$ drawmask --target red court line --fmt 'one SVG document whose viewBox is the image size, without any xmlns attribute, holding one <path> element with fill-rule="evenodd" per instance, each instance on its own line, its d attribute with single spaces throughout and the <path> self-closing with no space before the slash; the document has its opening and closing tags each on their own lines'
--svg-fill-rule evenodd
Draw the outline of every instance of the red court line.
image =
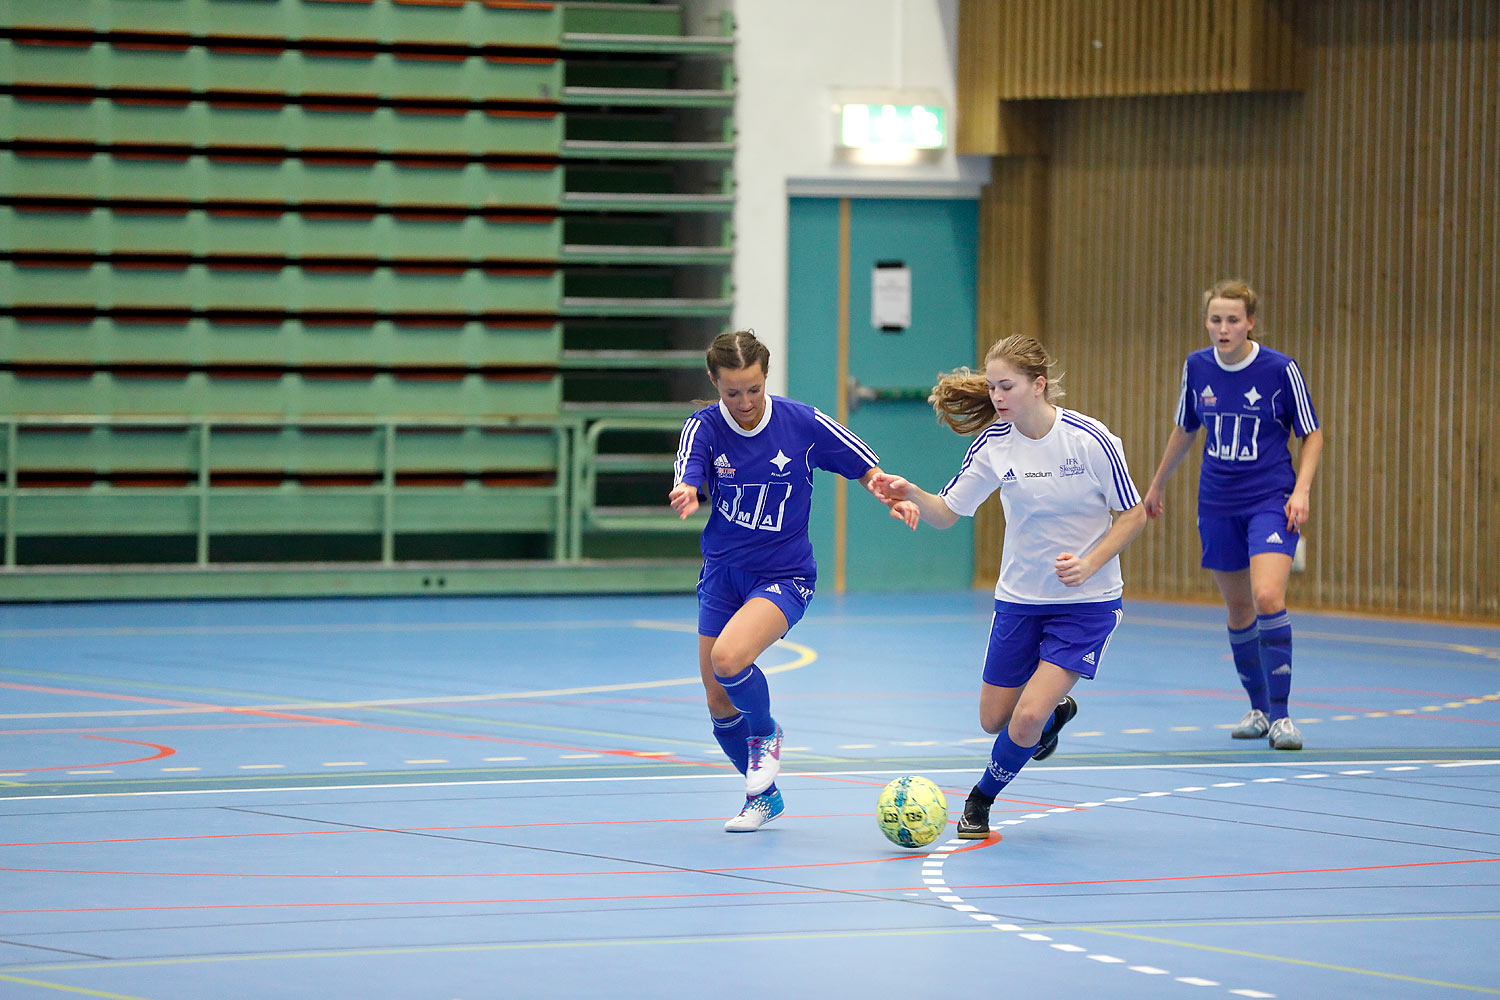
<svg viewBox="0 0 1500 1000">
<path fill-rule="evenodd" d="M 44 771 L 86 769 L 117 766 L 158 760 L 177 754 L 175 748 L 158 744 L 100 736 L 82 734 L 82 738 L 121 743 L 149 747 L 159 752 L 149 756 L 125 760 L 83 764 L 76 764 L 41 767 L 16 767 L 0 766 L 0 770 L 12 773 L 31 773 Z"/>
<path fill-rule="evenodd" d="M 719 768 L 721 764 L 663 758 L 637 751 L 590 748 L 490 736 L 413 728 L 242 706 L 232 706 L 125 695 L 79 689 L 52 688 L 0 682 L 0 688 L 41 693 L 74 695 L 79 697 L 118 700 L 180 708 L 189 708 L 327 725 L 359 728 L 379 732 L 389 732 L 547 749 L 565 750 L 639 759 L 668 760 L 677 763 Z"/>
<path fill-rule="evenodd" d="M 565 903 L 747 898 L 790 895 L 907 892 L 926 889 L 926 885 L 881 887 L 862 889 L 840 888 L 780 889 L 717 893 L 696 893 L 637 895 L 487 898 L 460 899 L 338 902 L 240 903 L 161 906 L 30 909 L 0 910 L 0 915 L 131 912 L 157 912 L 231 910 L 358 908 Z M 1343 868 L 1216 874 L 1192 876 L 1166 876 L 1150 879 L 1099 880 L 1083 882 L 1033 883 L 964 886 L 956 888 L 1008 888 L 1101 885 L 1197 879 L 1264 877 L 1288 875 L 1339 873 L 1484 863 L 1500 859 L 1472 859 L 1452 861 L 1423 862 Z M 889 860 L 914 860 L 926 858 L 926 851 Z M 950 853 L 961 853 L 986 845 L 977 844 Z"/>
<path fill-rule="evenodd" d="M 621 871 L 534 872 L 485 872 L 406 874 L 381 873 L 359 874 L 338 873 L 285 874 L 281 873 L 125 871 L 0 867 L 0 872 L 127 876 L 213 877 L 261 879 L 283 878 L 290 879 L 368 879 L 512 878 L 612 877 L 617 876 L 718 874 L 842 867 L 924 858 L 931 852 L 918 849 L 910 853 L 858 860 L 785 865 L 692 869 L 660 869 Z M 993 834 L 989 839 L 948 853 L 956 854 L 1000 844 L 1002 838 Z"/>
<path fill-rule="evenodd" d="M 1500 858 L 1484 858 L 1331 868 L 1282 870 L 1192 875 L 1162 876 L 1130 879 L 1114 879 L 1055 882 L 980 884 L 965 884 L 953 888 L 980 889 L 1073 887 L 1096 885 L 1127 885 L 1145 883 L 1186 881 L 1190 880 L 1256 878 L 1290 875 L 1345 873 L 1459 865 L 1468 865 L 1500 862 Z"/>
</svg>

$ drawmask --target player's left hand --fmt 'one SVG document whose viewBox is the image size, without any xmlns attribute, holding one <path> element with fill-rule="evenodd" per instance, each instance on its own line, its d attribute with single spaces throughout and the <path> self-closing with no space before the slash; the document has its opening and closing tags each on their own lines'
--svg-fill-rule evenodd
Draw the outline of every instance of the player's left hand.
<svg viewBox="0 0 1500 1000">
<path fill-rule="evenodd" d="M 1287 519 L 1286 528 L 1291 531 L 1300 531 L 1302 526 L 1308 519 L 1310 515 L 1310 503 L 1306 491 L 1294 491 L 1284 506 Z"/>
<path fill-rule="evenodd" d="M 1058 555 L 1054 562 L 1055 571 L 1059 579 L 1066 587 L 1078 587 L 1092 575 L 1093 570 L 1084 558 L 1069 552 L 1063 552 Z"/>
</svg>

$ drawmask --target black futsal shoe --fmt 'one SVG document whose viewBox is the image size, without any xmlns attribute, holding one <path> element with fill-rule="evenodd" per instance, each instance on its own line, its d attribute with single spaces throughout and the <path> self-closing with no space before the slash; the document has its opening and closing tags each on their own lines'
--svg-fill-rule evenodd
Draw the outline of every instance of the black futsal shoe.
<svg viewBox="0 0 1500 1000">
<path fill-rule="evenodd" d="M 1069 695 L 1065 695 L 1055 711 L 1052 719 L 1042 734 L 1039 744 L 1033 753 L 1032 760 L 1046 760 L 1058 747 L 1060 730 L 1077 715 L 1078 709 L 1076 701 Z"/>
<path fill-rule="evenodd" d="M 957 825 L 957 839 L 980 840 L 985 839 L 990 835 L 989 814 L 993 799 L 984 796 L 976 787 L 969 795 L 965 802 L 962 815 Z"/>
</svg>

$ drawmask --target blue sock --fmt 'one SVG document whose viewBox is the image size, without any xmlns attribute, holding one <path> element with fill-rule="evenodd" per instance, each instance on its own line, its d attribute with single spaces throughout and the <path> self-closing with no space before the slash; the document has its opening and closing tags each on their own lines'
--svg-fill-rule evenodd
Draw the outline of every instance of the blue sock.
<svg viewBox="0 0 1500 1000">
<path fill-rule="evenodd" d="M 769 737 L 775 730 L 775 722 L 771 715 L 769 690 L 765 676 L 758 666 L 753 664 L 732 678 L 719 678 L 731 702 L 746 717 L 750 737 Z"/>
<path fill-rule="evenodd" d="M 1258 616 L 1261 660 L 1266 673 L 1270 706 L 1268 716 L 1272 722 L 1288 716 L 1288 703 L 1292 677 L 1292 633 L 1288 613 L 1284 610 L 1276 614 Z"/>
<path fill-rule="evenodd" d="M 1016 775 L 1030 758 L 1037 745 L 1021 748 L 1011 739 L 1007 728 L 996 737 L 988 766 L 975 787 L 983 794 L 993 799 Z"/>
<path fill-rule="evenodd" d="M 712 717 L 715 738 L 723 751 L 729 758 L 739 773 L 743 775 L 748 768 L 748 749 L 746 740 L 750 734 L 747 720 L 741 712 L 732 717 L 722 719 Z M 773 783 L 764 794 L 770 794 L 776 787 Z"/>
<path fill-rule="evenodd" d="M 1236 670 L 1253 708 L 1269 714 L 1270 707 L 1267 695 L 1267 685 L 1265 671 L 1262 665 L 1259 620 L 1240 630 L 1228 629 L 1229 639 Z"/>
</svg>

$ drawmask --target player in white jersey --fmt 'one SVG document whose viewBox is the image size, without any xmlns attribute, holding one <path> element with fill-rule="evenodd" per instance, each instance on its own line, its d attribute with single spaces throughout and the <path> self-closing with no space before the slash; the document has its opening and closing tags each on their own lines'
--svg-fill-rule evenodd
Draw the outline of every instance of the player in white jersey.
<svg viewBox="0 0 1500 1000">
<path fill-rule="evenodd" d="M 996 735 L 988 767 L 968 796 L 956 835 L 965 840 L 989 836 L 989 812 L 994 799 L 1030 759 L 1044 759 L 1056 749 L 1060 729 L 1077 714 L 1077 704 L 1069 693 L 1080 677 L 1092 679 L 1122 616 L 1122 583 L 1118 554 L 1141 530 L 1147 519 L 1128 471 L 1121 442 L 1101 422 L 1054 404 L 1062 393 L 1048 373 L 1053 363 L 1040 343 L 1031 337 L 1014 336 L 997 343 L 986 353 L 984 375 L 960 369 L 941 378 L 931 398 L 940 418 L 960 434 L 979 432 L 958 473 L 937 495 L 883 472 L 873 478 L 877 497 L 894 502 L 891 515 L 910 522 L 913 512 L 933 527 L 946 528 L 974 512 L 987 497 L 999 490 L 1006 524 L 993 619 L 980 694 L 980 721 L 985 732 Z"/>
<path fill-rule="evenodd" d="M 684 519 L 709 500 L 712 511 L 702 537 L 704 564 L 698 586 L 699 663 L 717 742 L 746 779 L 746 800 L 739 814 L 726 822 L 726 832 L 752 832 L 781 814 L 785 806 L 776 782 L 783 733 L 771 714 L 768 683 L 754 660 L 801 619 L 816 586 L 816 566 L 808 532 L 814 468 L 832 471 L 867 486 L 879 471 L 876 453 L 848 429 L 811 406 L 764 392 L 770 353 L 748 330 L 718 336 L 707 351 L 707 367 L 720 399 L 689 416 L 683 427 L 669 503 Z"/>
<path fill-rule="evenodd" d="M 1230 734 L 1237 739 L 1267 738 L 1272 749 L 1301 750 L 1303 738 L 1287 712 L 1292 672 L 1292 633 L 1284 599 L 1301 528 L 1310 515 L 1309 493 L 1323 447 L 1323 435 L 1304 380 L 1294 359 L 1252 340 L 1258 296 L 1243 280 L 1222 280 L 1203 293 L 1204 318 L 1212 346 L 1192 353 L 1185 362 L 1173 429 L 1144 502 L 1152 519 L 1164 514 L 1164 487 L 1190 449 L 1200 427 L 1207 430 L 1198 497 L 1198 518 L 1203 567 L 1210 570 L 1227 606 L 1229 639 L 1236 669 L 1251 706 Z M 1303 439 L 1297 471 L 1293 472 L 1288 442 L 1293 433 Z"/>
</svg>

